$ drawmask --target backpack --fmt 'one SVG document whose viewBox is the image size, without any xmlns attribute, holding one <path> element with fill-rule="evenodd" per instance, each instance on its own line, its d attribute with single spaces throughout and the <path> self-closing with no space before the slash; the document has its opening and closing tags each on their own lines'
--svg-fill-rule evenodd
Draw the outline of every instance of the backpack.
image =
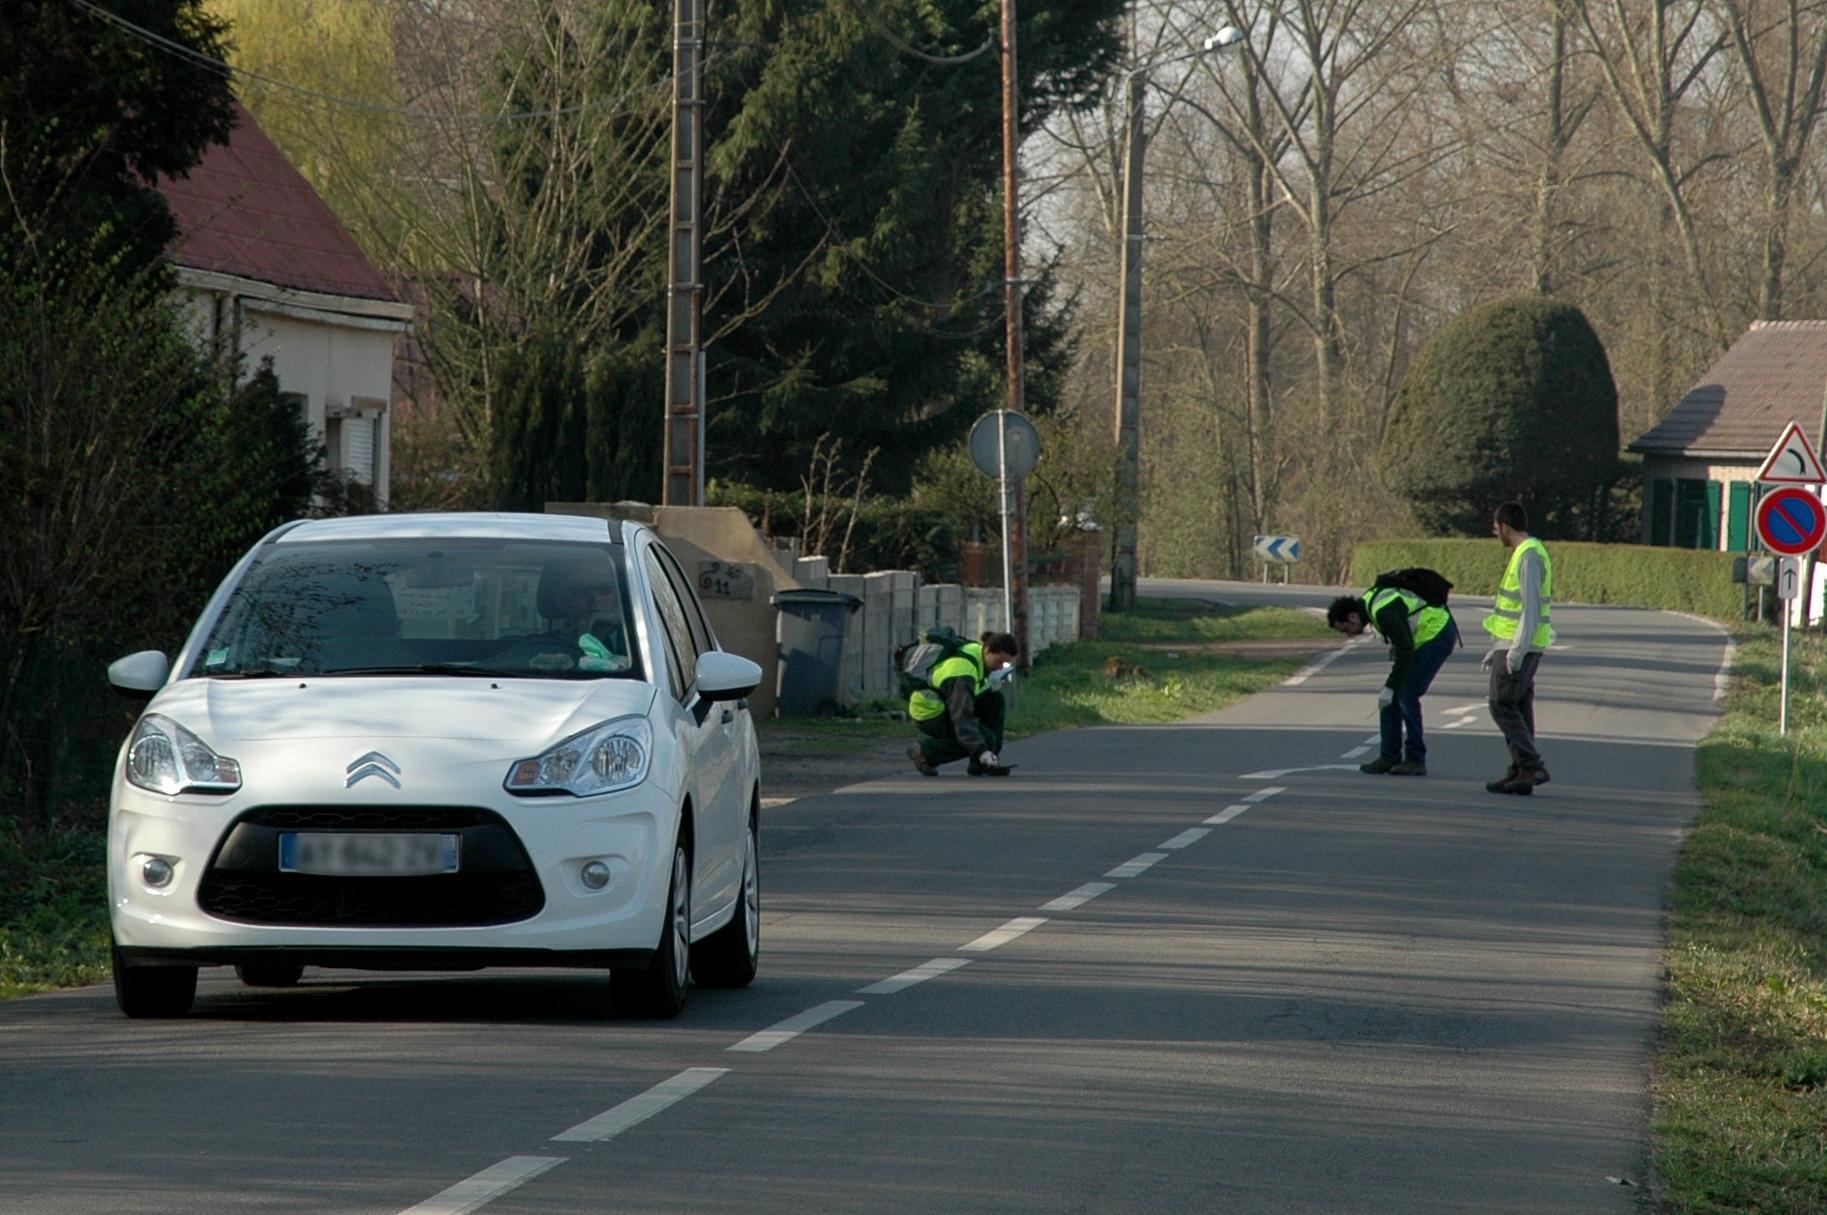
<svg viewBox="0 0 1827 1215">
<path fill-rule="evenodd" d="M 1453 585 L 1435 570 L 1424 567 L 1407 567 L 1377 574 L 1371 588 L 1372 591 L 1385 588 L 1407 591 L 1419 597 L 1429 606 L 1447 607 L 1449 593 Z"/>
<path fill-rule="evenodd" d="M 967 640 L 948 626 L 940 625 L 926 630 L 918 641 L 902 647 L 896 652 L 897 678 L 901 695 L 905 697 L 929 688 L 932 672 L 941 662 L 960 653 Z"/>
</svg>

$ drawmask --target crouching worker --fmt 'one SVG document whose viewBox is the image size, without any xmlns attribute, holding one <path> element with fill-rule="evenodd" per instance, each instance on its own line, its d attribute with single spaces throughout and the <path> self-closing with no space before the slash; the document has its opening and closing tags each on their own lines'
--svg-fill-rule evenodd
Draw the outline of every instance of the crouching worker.
<svg viewBox="0 0 1827 1215">
<path fill-rule="evenodd" d="M 965 643 L 933 665 L 929 687 L 916 689 L 909 697 L 908 711 L 922 737 L 908 750 L 917 770 L 927 776 L 937 776 L 939 765 L 967 757 L 969 775 L 1007 776 L 1009 770 L 1000 760 L 1005 718 L 1005 702 L 1000 686 L 1020 650 L 1014 637 L 1007 633 L 987 632 L 979 642 Z"/>
<path fill-rule="evenodd" d="M 1372 626 L 1389 645 L 1392 660 L 1390 672 L 1379 695 L 1380 746 L 1378 758 L 1359 766 L 1365 774 L 1426 775 L 1426 749 L 1422 725 L 1421 699 L 1460 637 L 1449 609 L 1431 604 L 1410 590 L 1378 584 L 1363 597 L 1345 596 L 1332 601 L 1327 612 L 1328 627 L 1353 638 Z"/>
</svg>

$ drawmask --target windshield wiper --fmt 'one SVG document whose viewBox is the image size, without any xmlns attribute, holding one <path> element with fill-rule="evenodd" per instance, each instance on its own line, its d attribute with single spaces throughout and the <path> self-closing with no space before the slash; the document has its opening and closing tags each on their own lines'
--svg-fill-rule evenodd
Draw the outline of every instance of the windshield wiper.
<svg viewBox="0 0 1827 1215">
<path fill-rule="evenodd" d="M 215 671 L 205 671 L 201 673 L 206 678 L 231 679 L 290 678 L 313 673 L 295 669 L 283 669 L 271 667 L 253 667 L 237 670 Z"/>
<path fill-rule="evenodd" d="M 468 664 L 431 662 L 411 665 L 378 666 L 347 668 L 338 668 L 320 673 L 327 676 L 411 675 L 438 675 L 484 677 L 512 676 L 525 673 L 491 668 Z"/>
</svg>

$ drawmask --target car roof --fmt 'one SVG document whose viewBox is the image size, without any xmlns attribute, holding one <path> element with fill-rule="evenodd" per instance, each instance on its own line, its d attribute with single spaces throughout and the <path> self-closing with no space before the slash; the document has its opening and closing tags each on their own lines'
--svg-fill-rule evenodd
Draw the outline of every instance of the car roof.
<svg viewBox="0 0 1827 1215">
<path fill-rule="evenodd" d="M 273 538 L 276 543 L 381 539 L 471 538 L 540 540 L 567 542 L 623 543 L 635 530 L 627 521 L 576 515 L 497 512 L 424 512 L 357 516 L 302 521 Z"/>
</svg>

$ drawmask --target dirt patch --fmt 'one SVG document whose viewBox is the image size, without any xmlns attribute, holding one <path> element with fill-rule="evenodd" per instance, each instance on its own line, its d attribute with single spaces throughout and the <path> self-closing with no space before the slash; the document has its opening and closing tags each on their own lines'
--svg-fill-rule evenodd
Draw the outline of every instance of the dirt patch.
<svg viewBox="0 0 1827 1215">
<path fill-rule="evenodd" d="M 764 805 L 827 792 L 854 783 L 914 770 L 906 752 L 916 735 L 909 723 L 873 722 L 859 728 L 854 735 L 823 728 L 800 729 L 783 722 L 769 723 L 758 732 Z"/>
</svg>

